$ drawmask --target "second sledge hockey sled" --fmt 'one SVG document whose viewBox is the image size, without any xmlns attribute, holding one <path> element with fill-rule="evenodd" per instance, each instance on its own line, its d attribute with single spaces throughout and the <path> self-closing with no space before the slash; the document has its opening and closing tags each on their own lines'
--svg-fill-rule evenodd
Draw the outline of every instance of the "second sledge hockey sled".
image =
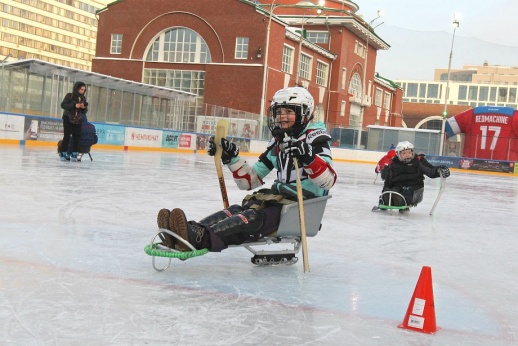
<svg viewBox="0 0 518 346">
<path fill-rule="evenodd" d="M 232 245 L 228 247 L 244 247 L 254 255 L 251 259 L 252 263 L 259 266 L 265 266 L 281 264 L 292 264 L 297 263 L 298 259 L 295 255 L 300 251 L 301 243 L 301 236 L 298 203 L 293 203 L 284 205 L 281 211 L 280 222 L 277 232 L 268 236 L 252 242 L 247 242 L 240 245 Z M 154 269 L 158 271 L 163 271 L 169 268 L 172 258 L 177 258 L 181 260 L 186 260 L 190 258 L 206 254 L 208 249 L 196 250 L 186 241 L 170 230 L 161 229 L 152 237 L 151 243 L 145 246 L 145 252 L 152 257 L 152 264 Z M 321 227 L 321 223 L 327 202 L 331 195 L 309 199 L 304 201 L 304 211 L 306 223 L 306 237 L 314 237 L 319 231 Z M 191 248 L 192 251 L 183 252 L 167 247 L 156 241 L 158 236 L 163 232 L 168 233 Z M 257 249 L 261 246 L 269 246 L 275 244 L 291 244 L 292 249 Z M 157 268 L 155 261 L 155 257 L 169 257 L 168 265 L 163 268 Z"/>
<path fill-rule="evenodd" d="M 416 205 L 407 205 L 405 197 L 401 194 L 397 192 L 393 191 L 384 191 L 380 196 L 380 200 L 385 201 L 384 196 L 387 196 L 388 200 L 388 204 L 383 204 L 381 203 L 377 206 L 372 207 L 372 211 L 383 210 L 399 210 L 400 213 L 402 213 L 409 210 L 410 207 L 414 207 Z M 397 195 L 397 200 L 401 201 L 401 199 L 404 203 L 404 205 L 393 205 L 394 201 L 394 197 L 396 197 Z"/>
</svg>

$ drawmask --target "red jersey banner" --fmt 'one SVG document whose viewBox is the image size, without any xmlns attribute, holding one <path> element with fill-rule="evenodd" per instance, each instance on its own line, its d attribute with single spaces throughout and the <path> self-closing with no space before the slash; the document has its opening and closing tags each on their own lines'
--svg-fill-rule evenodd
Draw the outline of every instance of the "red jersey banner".
<svg viewBox="0 0 518 346">
<path fill-rule="evenodd" d="M 446 125 L 446 134 L 449 137 L 462 133 L 464 134 L 464 142 L 463 157 L 488 159 L 493 160 L 518 161 L 518 115 L 515 109 L 507 107 L 498 107 L 487 106 L 473 108 L 448 119 Z"/>
</svg>

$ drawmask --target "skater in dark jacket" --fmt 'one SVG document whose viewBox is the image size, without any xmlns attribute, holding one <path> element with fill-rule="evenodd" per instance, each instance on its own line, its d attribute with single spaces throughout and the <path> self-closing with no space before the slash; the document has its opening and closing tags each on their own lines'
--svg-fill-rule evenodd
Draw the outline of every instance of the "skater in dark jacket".
<svg viewBox="0 0 518 346">
<path fill-rule="evenodd" d="M 383 172 L 385 180 L 382 192 L 391 191 L 397 192 L 403 196 L 405 200 L 403 200 L 397 195 L 382 194 L 380 200 L 380 204 L 396 206 L 414 206 L 421 202 L 423 198 L 424 188 L 424 177 L 425 175 L 431 178 L 436 178 L 441 176 L 445 178 L 451 174 L 447 166 L 434 166 L 427 161 L 424 155 L 415 155 L 412 143 L 405 141 L 397 144 L 395 151 L 396 155 L 391 161 L 389 165 L 384 168 Z"/>
<path fill-rule="evenodd" d="M 172 210 L 164 209 L 160 210 L 157 217 L 158 227 L 170 230 L 187 241 L 197 250 L 206 248 L 210 251 L 220 251 L 231 245 L 239 245 L 245 242 L 254 241 L 276 232 L 280 222 L 280 214 L 283 203 L 292 203 L 297 200 L 296 183 L 296 175 L 294 160 L 298 160 L 304 199 L 327 195 L 337 179 L 336 173 L 332 166 L 332 159 L 329 143 L 331 139 L 322 122 L 312 122 L 315 101 L 307 89 L 300 87 L 290 87 L 276 92 L 269 110 L 268 123 L 273 136 L 266 150 L 254 165 L 250 165 L 244 158 L 239 156 L 239 149 L 223 137 L 219 143 L 210 142 L 209 155 L 215 155 L 216 144 L 222 144 L 222 163 L 228 166 L 238 187 L 243 190 L 253 190 L 263 185 L 263 178 L 273 170 L 277 170 L 277 177 L 270 189 L 262 189 L 251 195 L 246 196 L 241 205 L 233 205 L 228 208 L 210 215 L 199 221 L 188 221 L 183 211 L 178 208 Z M 163 231 L 163 245 L 182 251 L 191 251 L 187 246 Z"/>
<path fill-rule="evenodd" d="M 88 103 L 85 96 L 86 88 L 85 83 L 79 81 L 74 84 L 72 93 L 67 93 L 64 98 L 61 104 L 61 108 L 64 110 L 62 118 L 63 122 L 64 133 L 60 149 L 60 155 L 63 160 L 70 160 L 71 156 L 76 158 L 79 150 L 79 141 L 81 130 L 81 121 L 83 114 L 86 114 L 88 110 Z M 71 135 L 73 140 L 72 150 L 69 150 L 69 143 Z"/>
</svg>

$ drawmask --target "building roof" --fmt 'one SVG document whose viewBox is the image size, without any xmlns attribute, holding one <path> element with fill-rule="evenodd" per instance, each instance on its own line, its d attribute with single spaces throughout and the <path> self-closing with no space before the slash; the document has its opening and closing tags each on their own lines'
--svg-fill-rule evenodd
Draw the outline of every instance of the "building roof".
<svg viewBox="0 0 518 346">
<path fill-rule="evenodd" d="M 183 99 L 193 101 L 195 100 L 196 94 L 183 91 L 136 82 L 101 74 L 58 65 L 35 59 L 27 59 L 13 62 L 5 63 L 3 68 L 10 69 L 27 69 L 31 72 L 42 75 L 52 74 L 69 77 L 73 80 L 80 80 L 87 84 L 101 86 L 107 88 L 132 92 L 139 95 L 151 96 L 167 98 Z"/>
</svg>

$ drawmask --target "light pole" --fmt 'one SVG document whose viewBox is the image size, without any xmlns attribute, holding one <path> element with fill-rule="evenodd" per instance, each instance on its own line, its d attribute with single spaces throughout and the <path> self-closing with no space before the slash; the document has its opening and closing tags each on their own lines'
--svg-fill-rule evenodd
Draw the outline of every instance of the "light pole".
<svg viewBox="0 0 518 346">
<path fill-rule="evenodd" d="M 276 0 L 272 0 L 274 1 L 270 4 L 269 13 L 269 17 L 267 27 L 265 49 L 264 56 L 263 79 L 260 112 L 260 117 L 259 139 L 262 139 L 263 133 L 263 125 L 266 108 L 266 98 L 268 79 L 268 66 L 269 52 L 270 38 L 271 24 L 274 10 L 280 7 L 303 8 L 318 8 L 324 6 L 324 0 L 319 0 L 319 5 L 315 5 L 313 2 L 306 0 L 300 1 L 294 5 L 282 5 L 284 4 L 277 5 L 275 4 Z M 261 6 L 261 3 L 256 6 Z"/>
<path fill-rule="evenodd" d="M 445 96 L 444 107 L 442 115 L 443 117 L 441 125 L 439 155 L 443 155 L 444 144 L 445 136 L 445 129 L 447 114 L 448 103 L 449 93 L 450 75 L 452 59 L 452 56 L 454 44 L 456 30 L 460 25 L 459 21 L 455 15 L 452 23 L 453 27 L 452 42 L 449 57 L 449 61 L 447 73 L 447 80 L 446 85 Z"/>
<path fill-rule="evenodd" d="M 301 67 L 302 53 L 302 45 L 304 37 L 304 27 L 305 19 L 303 14 L 303 16 L 301 25 L 301 29 L 299 43 L 298 59 L 296 75 L 295 84 L 296 85 L 298 86 L 299 76 Z"/>
<path fill-rule="evenodd" d="M 302 44 L 305 37 L 304 36 L 304 26 L 306 22 L 309 18 L 305 18 L 305 12 L 302 17 L 301 28 L 299 43 L 298 60 L 296 75 L 295 84 L 296 85 L 298 85 L 300 74 L 302 55 Z M 320 15 L 325 4 L 325 0 L 319 0 L 317 5 L 310 5 L 310 7 L 317 7 L 317 14 Z M 298 4 L 305 3 L 306 3 L 306 1 L 302 1 Z"/>
<path fill-rule="evenodd" d="M 383 16 L 383 10 L 377 10 L 377 16 L 372 20 L 368 24 L 368 30 L 366 40 L 366 48 L 365 53 L 363 74 L 362 87 L 361 103 L 360 116 L 358 127 L 357 145 L 357 149 L 360 149 L 361 147 L 362 128 L 365 109 L 366 107 L 366 97 L 368 96 L 366 90 L 367 67 L 368 57 L 368 52 L 370 33 L 372 25 L 376 20 Z M 382 22 L 376 26 L 376 27 L 384 23 Z"/>
</svg>

